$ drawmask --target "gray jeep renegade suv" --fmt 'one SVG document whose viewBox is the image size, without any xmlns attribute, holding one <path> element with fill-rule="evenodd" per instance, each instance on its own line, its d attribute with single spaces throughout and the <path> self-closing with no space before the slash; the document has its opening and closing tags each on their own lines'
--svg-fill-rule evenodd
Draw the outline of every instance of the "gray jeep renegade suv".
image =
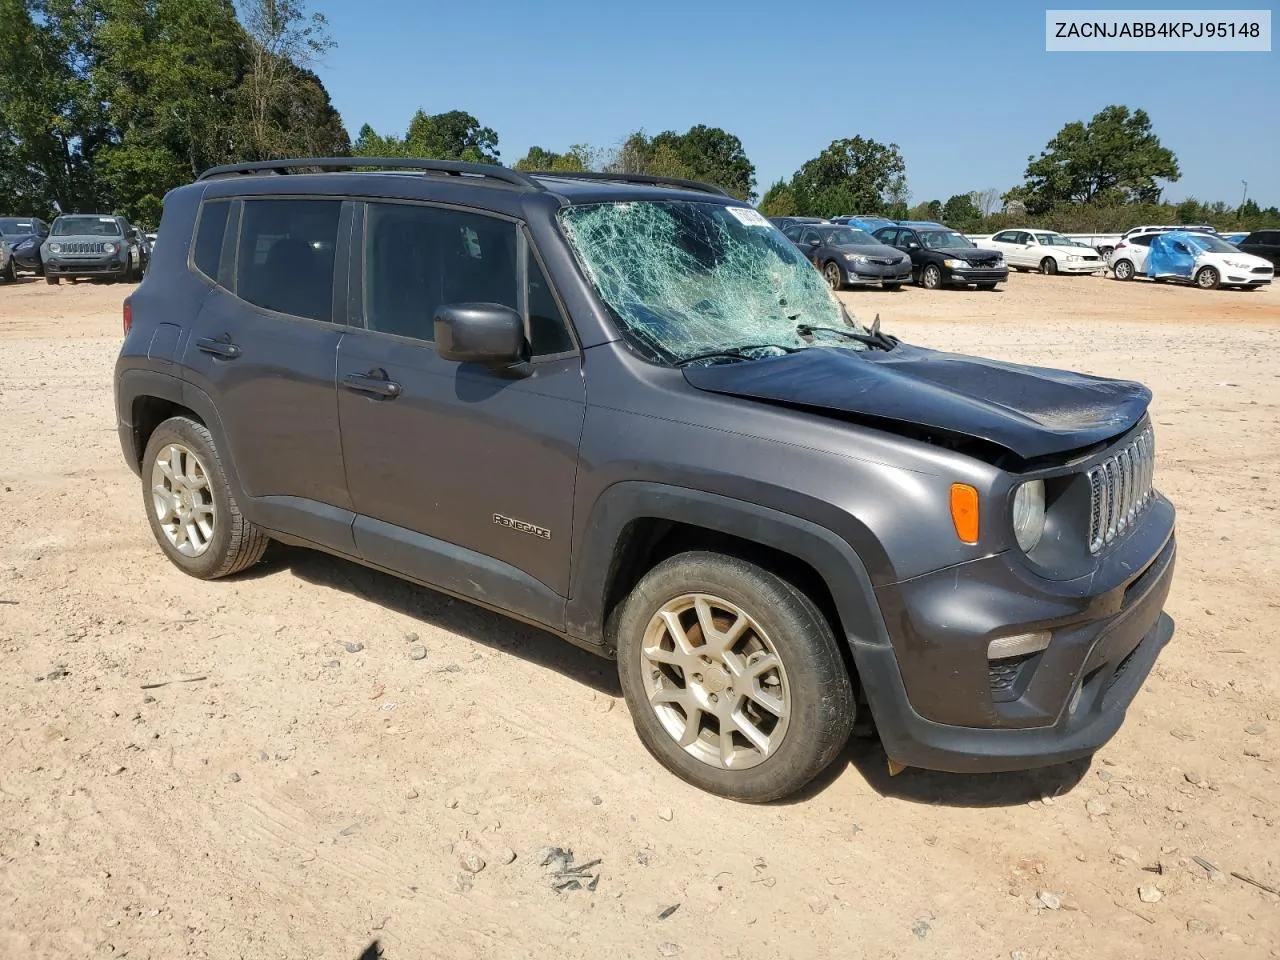
<svg viewBox="0 0 1280 960">
<path fill-rule="evenodd" d="M 650 752 L 682 778 L 721 795 L 758 802 L 795 792 L 840 754 L 858 711 L 868 710 L 892 764 L 965 772 L 1019 769 L 1087 756 L 1111 737 L 1174 627 L 1163 611 L 1174 564 L 1174 508 L 1152 486 L 1155 447 L 1142 385 L 930 351 L 855 322 L 796 248 L 755 210 L 704 184 L 641 176 L 538 174 L 438 161 L 307 159 L 216 168 L 167 196 L 152 270 L 126 303 L 116 386 L 120 438 L 158 544 L 177 566 L 202 579 L 234 574 L 259 560 L 270 539 L 327 551 L 500 611 L 615 659 L 635 727 Z"/>
</svg>

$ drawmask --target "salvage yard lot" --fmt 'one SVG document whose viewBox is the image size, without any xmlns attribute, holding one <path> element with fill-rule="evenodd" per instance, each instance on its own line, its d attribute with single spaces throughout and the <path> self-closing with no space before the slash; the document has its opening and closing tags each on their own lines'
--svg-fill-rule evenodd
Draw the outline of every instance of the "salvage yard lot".
<svg viewBox="0 0 1280 960">
<path fill-rule="evenodd" d="M 1240 292 L 1017 274 L 999 290 L 841 294 L 857 315 L 915 343 L 1144 381 L 1154 390 L 1159 486 L 1179 506 L 1179 567 L 1168 608 L 1178 629 L 1115 740 L 1090 763 L 995 777 L 965 777 L 910 771 L 890 780 L 877 745 L 856 739 L 833 769 L 794 803 L 752 808 L 702 793 L 663 771 L 634 737 L 611 665 L 531 629 L 343 561 L 283 548 L 245 576 L 212 584 L 185 578 L 155 547 L 116 437 L 110 382 L 126 286 L 0 286 L 0 897 L 0 957 L 355 958 L 376 939 L 389 957 L 804 957 L 1087 958 L 1280 957 L 1280 899 L 1229 874 L 1234 871 L 1280 889 L 1280 661 L 1275 654 L 1280 615 L 1280 289 Z M 535 852 L 545 845 L 572 848 L 579 863 L 600 859 L 597 889 L 555 891 Z M 472 852 L 488 864 L 472 877 L 459 863 Z"/>
</svg>

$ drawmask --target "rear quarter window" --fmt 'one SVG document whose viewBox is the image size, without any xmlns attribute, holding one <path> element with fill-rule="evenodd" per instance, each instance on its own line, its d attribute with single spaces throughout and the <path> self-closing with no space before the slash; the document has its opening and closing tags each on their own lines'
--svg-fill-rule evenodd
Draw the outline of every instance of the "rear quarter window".
<svg viewBox="0 0 1280 960">
<path fill-rule="evenodd" d="M 195 268 L 208 279 L 217 282 L 222 247 L 230 206 L 230 201 L 204 202 L 201 208 L 197 225 L 193 257 Z"/>
</svg>

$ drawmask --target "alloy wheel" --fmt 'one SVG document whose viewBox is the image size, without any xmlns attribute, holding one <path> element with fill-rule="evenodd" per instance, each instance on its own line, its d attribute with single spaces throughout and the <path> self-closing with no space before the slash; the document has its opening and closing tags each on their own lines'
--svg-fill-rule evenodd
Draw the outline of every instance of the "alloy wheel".
<svg viewBox="0 0 1280 960">
<path fill-rule="evenodd" d="M 648 702 L 665 731 L 691 756 L 714 767 L 736 771 L 755 766 L 776 753 L 787 732 L 791 711 L 790 691 L 785 668 L 767 633 L 754 618 L 733 603 L 712 595 L 699 593 L 680 596 L 668 602 L 652 617 L 640 646 L 641 669 Z"/>
<path fill-rule="evenodd" d="M 206 468 L 197 455 L 181 443 L 170 443 L 157 453 L 152 470 L 152 500 L 158 523 L 171 546 L 185 557 L 199 557 L 208 550 L 216 529 L 217 512 Z"/>
<path fill-rule="evenodd" d="M 842 284 L 841 270 L 838 264 L 832 262 L 827 264 L 824 270 L 825 277 L 832 290 L 839 290 Z"/>
</svg>

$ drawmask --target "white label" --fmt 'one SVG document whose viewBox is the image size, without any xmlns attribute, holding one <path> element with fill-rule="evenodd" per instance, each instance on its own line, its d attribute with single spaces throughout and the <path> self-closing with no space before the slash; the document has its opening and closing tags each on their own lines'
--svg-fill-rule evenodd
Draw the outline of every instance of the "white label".
<svg viewBox="0 0 1280 960">
<path fill-rule="evenodd" d="M 99 217 L 99 222 L 110 223 L 115 223 L 114 218 L 108 217 Z"/>
<path fill-rule="evenodd" d="M 753 208 L 731 206 L 726 208 L 731 215 L 746 226 L 761 226 L 766 227 L 770 226 L 769 221 L 757 210 Z"/>
</svg>

